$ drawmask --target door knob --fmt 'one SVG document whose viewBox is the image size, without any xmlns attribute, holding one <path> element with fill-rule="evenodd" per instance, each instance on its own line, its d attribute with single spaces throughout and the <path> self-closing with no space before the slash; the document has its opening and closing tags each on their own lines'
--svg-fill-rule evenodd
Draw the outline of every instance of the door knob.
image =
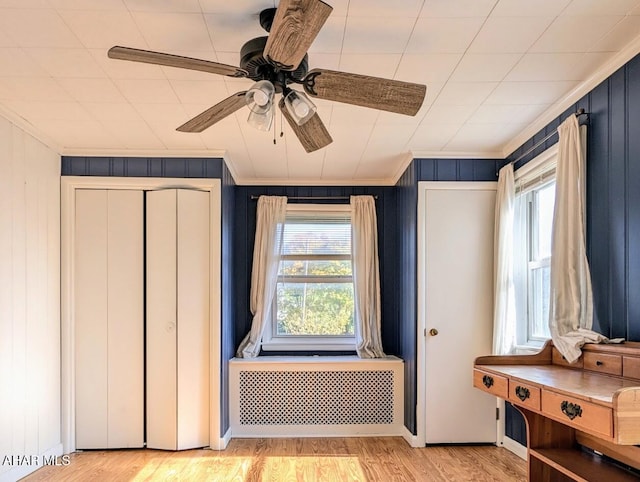
<svg viewBox="0 0 640 482">
<path fill-rule="evenodd" d="M 434 336 L 438 335 L 438 330 L 434 328 L 433 328 L 429 330 L 429 334 L 432 336 Z"/>
</svg>

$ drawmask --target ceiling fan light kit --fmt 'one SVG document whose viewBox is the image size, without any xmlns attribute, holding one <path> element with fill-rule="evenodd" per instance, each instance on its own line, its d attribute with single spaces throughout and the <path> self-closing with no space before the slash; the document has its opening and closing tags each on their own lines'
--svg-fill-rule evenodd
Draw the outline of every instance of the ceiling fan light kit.
<svg viewBox="0 0 640 482">
<path fill-rule="evenodd" d="M 275 89 L 273 84 L 267 80 L 262 80 L 255 83 L 245 94 L 245 102 L 251 111 L 258 114 L 264 114 L 268 111 L 272 110 L 273 104 L 273 98 L 275 93 Z"/>
<path fill-rule="evenodd" d="M 275 94 L 282 94 L 278 107 L 306 151 L 311 152 L 323 148 L 333 141 L 317 112 L 317 108 L 310 98 L 317 98 L 413 116 L 420 110 L 426 94 L 426 85 L 324 69 L 308 70 L 308 50 L 332 11 L 332 7 L 320 0 L 280 0 L 278 7 L 264 10 L 260 14 L 260 24 L 270 35 L 249 40 L 241 48 L 240 67 L 164 53 L 117 46 L 107 51 L 110 58 L 202 71 L 231 77 L 252 79 L 255 83 L 249 90 L 234 94 L 181 125 L 177 130 L 183 132 L 201 132 L 246 105 L 251 110 L 247 122 L 255 128 L 268 131 L 273 123 Z M 300 84 L 305 92 L 291 89 L 288 84 Z"/>
<path fill-rule="evenodd" d="M 250 111 L 247 119 L 247 123 L 254 128 L 263 131 L 270 131 L 273 121 L 274 115 L 274 111 L 273 107 L 263 113 L 258 113 L 252 110 Z"/>
<path fill-rule="evenodd" d="M 317 109 L 315 105 L 303 92 L 298 92 L 291 89 L 284 97 L 284 103 L 289 113 L 295 121 L 298 126 L 304 125 L 316 113 Z"/>
</svg>

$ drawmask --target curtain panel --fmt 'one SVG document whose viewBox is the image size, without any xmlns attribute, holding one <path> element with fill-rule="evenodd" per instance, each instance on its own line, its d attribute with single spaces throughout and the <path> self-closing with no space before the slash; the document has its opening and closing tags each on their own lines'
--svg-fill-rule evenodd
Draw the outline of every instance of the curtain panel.
<svg viewBox="0 0 640 482">
<path fill-rule="evenodd" d="M 581 356 L 581 347 L 586 343 L 617 342 L 622 340 L 609 340 L 601 334 L 592 331 L 593 313 L 592 287 L 588 262 L 586 254 L 584 213 L 586 161 L 577 116 L 571 115 L 558 127 L 559 139 L 559 147 L 556 171 L 556 188 L 552 232 L 550 276 L 549 327 L 554 345 L 571 364 Z"/>
<path fill-rule="evenodd" d="M 500 170 L 499 175 L 496 199 L 494 237 L 494 316 L 493 353 L 497 355 L 511 354 L 516 344 L 516 322 L 515 299 L 513 272 L 514 215 L 515 193 L 513 164 L 509 163 Z"/>
<path fill-rule="evenodd" d="M 356 350 L 359 357 L 364 358 L 380 358 L 385 356 L 382 348 L 381 337 L 381 320 L 380 283 L 378 253 L 377 224 L 374 200 L 372 196 L 351 196 L 350 201 L 351 206 L 352 240 L 352 263 L 354 290 Z"/>
<path fill-rule="evenodd" d="M 258 356 L 261 348 L 262 338 L 265 328 L 270 323 L 272 314 L 272 303 L 276 292 L 277 278 L 282 250 L 287 200 L 285 196 L 260 196 L 258 200 L 256 230 L 251 280 L 250 309 L 253 316 L 251 329 L 239 346 L 236 355 L 242 358 L 253 358 Z"/>
</svg>

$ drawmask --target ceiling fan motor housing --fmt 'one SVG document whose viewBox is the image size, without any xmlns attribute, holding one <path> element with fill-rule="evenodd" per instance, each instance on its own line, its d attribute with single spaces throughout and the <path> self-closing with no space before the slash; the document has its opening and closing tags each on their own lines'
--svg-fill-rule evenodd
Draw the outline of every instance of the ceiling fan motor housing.
<svg viewBox="0 0 640 482">
<path fill-rule="evenodd" d="M 269 80 L 277 84 L 279 79 L 278 72 L 275 67 L 264 58 L 263 53 L 268 37 L 264 36 L 251 39 L 242 46 L 240 54 L 240 67 L 248 72 L 248 77 L 254 81 L 263 80 Z M 307 73 L 308 69 L 308 55 L 306 54 L 296 69 L 291 71 L 279 71 L 285 74 L 285 79 L 297 82 L 302 81 Z"/>
</svg>

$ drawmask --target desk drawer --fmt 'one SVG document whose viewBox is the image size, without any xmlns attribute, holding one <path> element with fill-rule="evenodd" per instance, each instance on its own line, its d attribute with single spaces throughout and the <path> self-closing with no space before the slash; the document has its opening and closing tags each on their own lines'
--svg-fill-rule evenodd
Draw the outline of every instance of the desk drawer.
<svg viewBox="0 0 640 482">
<path fill-rule="evenodd" d="M 552 364 L 557 365 L 565 366 L 570 368 L 583 369 L 583 358 L 582 356 L 572 364 L 569 363 L 556 347 L 552 347 Z"/>
<path fill-rule="evenodd" d="M 508 398 L 508 378 L 486 372 L 474 368 L 473 382 L 475 387 L 501 398 L 506 399 Z"/>
<path fill-rule="evenodd" d="M 628 378 L 640 379 L 640 357 L 633 357 L 623 356 L 623 377 Z"/>
<path fill-rule="evenodd" d="M 613 430 L 612 411 L 611 409 L 582 400 L 556 393 L 551 391 L 542 390 L 542 413 L 566 424 L 585 431 L 595 432 L 604 436 L 609 437 L 613 437 Z"/>
<path fill-rule="evenodd" d="M 541 392 L 540 388 L 513 380 L 509 380 L 509 401 L 515 404 L 538 411 L 541 409 Z"/>
<path fill-rule="evenodd" d="M 621 376 L 622 374 L 622 357 L 619 355 L 599 353 L 586 352 L 583 353 L 584 363 L 584 369 L 612 375 Z"/>
</svg>

